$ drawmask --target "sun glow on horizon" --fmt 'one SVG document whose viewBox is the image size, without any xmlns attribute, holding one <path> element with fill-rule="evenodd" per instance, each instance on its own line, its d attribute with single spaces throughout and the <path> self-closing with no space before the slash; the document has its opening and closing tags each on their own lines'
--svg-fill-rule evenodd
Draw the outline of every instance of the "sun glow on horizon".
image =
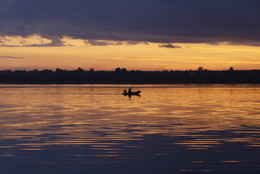
<svg viewBox="0 0 260 174">
<path fill-rule="evenodd" d="M 0 58 L 0 69 L 54 69 L 58 68 L 67 69 L 75 69 L 79 67 L 86 69 L 93 68 L 97 70 L 113 70 L 117 67 L 124 67 L 130 70 L 161 70 L 165 69 L 170 70 L 183 70 L 196 69 L 200 66 L 210 70 L 223 70 L 227 69 L 231 66 L 237 69 L 260 69 L 260 51 L 259 47 L 252 46 L 230 45 L 226 43 L 222 43 L 218 45 L 187 43 L 174 43 L 170 44 L 156 43 L 109 41 L 102 40 L 94 41 L 76 39 L 65 37 L 61 39 L 62 45 L 58 46 L 38 46 L 36 45 L 51 44 L 50 40 L 41 37 L 36 35 L 26 38 L 18 37 L 14 38 L 10 37 L 1 38 L 2 45 L 0 48 L 1 53 Z M 9 58 L 12 56 L 23 57 L 23 59 L 19 59 Z M 4 60 L 3 56 L 8 56 Z"/>
</svg>

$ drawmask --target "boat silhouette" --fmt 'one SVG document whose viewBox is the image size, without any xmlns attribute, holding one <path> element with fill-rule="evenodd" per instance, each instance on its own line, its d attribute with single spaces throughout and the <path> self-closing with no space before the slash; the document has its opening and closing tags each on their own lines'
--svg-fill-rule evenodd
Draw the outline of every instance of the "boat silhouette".
<svg viewBox="0 0 260 174">
<path fill-rule="evenodd" d="M 122 94 L 126 96 L 127 95 L 132 96 L 130 95 L 135 95 L 140 96 L 141 91 L 137 91 L 133 92 L 132 91 L 128 92 L 125 90 L 124 91 Z"/>
</svg>

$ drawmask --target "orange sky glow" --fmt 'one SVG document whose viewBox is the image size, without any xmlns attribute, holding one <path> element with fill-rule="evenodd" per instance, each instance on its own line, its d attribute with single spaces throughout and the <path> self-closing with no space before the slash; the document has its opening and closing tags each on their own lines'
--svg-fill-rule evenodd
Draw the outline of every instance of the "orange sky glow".
<svg viewBox="0 0 260 174">
<path fill-rule="evenodd" d="M 220 43 L 215 45 L 205 44 L 183 43 L 172 43 L 176 48 L 161 47 L 162 43 L 152 43 L 148 42 L 144 43 L 141 42 L 132 44 L 127 42 L 103 41 L 98 42 L 104 42 L 108 45 L 92 45 L 84 40 L 66 37 L 62 38 L 63 46 L 38 46 L 50 43 L 49 40 L 37 35 L 33 35 L 27 38 L 19 37 L 2 37 L 0 47 L 0 69 L 23 69 L 27 70 L 36 69 L 51 69 L 55 70 L 56 68 L 69 69 L 71 70 L 80 67 L 86 70 L 93 68 L 96 70 L 113 70 L 118 67 L 124 67 L 130 70 L 189 70 L 195 70 L 200 66 L 210 70 L 225 70 L 232 66 L 236 69 L 260 69 L 260 51 L 259 47 L 253 46 L 231 45 L 227 43 Z M 7 56 L 13 56 L 11 58 Z"/>
</svg>

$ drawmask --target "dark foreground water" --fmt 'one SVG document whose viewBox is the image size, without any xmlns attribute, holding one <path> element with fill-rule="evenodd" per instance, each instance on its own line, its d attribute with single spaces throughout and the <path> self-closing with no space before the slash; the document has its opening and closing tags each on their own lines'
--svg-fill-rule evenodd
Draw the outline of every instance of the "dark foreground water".
<svg viewBox="0 0 260 174">
<path fill-rule="evenodd" d="M 127 89 L 128 85 L 75 85 L 57 86 L 53 85 L 39 86 L 0 85 L 0 173 L 7 174 L 140 174 L 209 173 L 260 174 L 260 85 L 167 85 L 155 86 L 151 85 L 135 86 L 134 90 L 142 90 L 142 95 L 129 97 L 121 95 L 123 89 Z"/>
</svg>

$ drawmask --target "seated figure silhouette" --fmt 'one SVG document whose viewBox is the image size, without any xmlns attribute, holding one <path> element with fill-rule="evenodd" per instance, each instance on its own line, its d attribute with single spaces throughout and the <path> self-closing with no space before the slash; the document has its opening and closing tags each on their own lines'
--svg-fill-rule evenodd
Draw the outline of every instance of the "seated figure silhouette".
<svg viewBox="0 0 260 174">
<path fill-rule="evenodd" d="M 133 88 L 129 88 L 128 90 L 128 94 L 132 94 L 132 90 L 131 89 Z"/>
</svg>

